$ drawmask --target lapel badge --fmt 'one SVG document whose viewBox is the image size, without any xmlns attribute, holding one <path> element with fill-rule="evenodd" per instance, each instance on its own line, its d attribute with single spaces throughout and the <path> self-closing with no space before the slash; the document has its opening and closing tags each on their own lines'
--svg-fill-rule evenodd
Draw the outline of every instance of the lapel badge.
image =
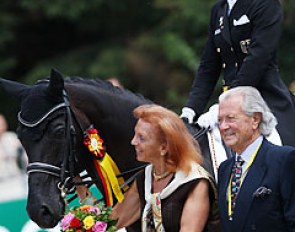
<svg viewBox="0 0 295 232">
<path fill-rule="evenodd" d="M 251 41 L 251 39 L 248 39 L 240 41 L 240 46 L 243 53 L 247 54 L 248 53 L 248 49 L 250 45 Z"/>
</svg>

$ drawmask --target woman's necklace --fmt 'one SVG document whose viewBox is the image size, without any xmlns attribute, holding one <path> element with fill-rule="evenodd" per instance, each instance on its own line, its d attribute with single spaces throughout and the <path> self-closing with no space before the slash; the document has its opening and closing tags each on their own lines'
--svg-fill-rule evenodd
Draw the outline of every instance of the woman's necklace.
<svg viewBox="0 0 295 232">
<path fill-rule="evenodd" d="M 169 171 L 165 171 L 164 173 L 160 174 L 156 174 L 155 169 L 153 169 L 153 173 L 152 171 L 153 175 L 154 178 L 156 182 L 157 181 L 158 181 L 166 177 L 172 173 Z"/>
</svg>

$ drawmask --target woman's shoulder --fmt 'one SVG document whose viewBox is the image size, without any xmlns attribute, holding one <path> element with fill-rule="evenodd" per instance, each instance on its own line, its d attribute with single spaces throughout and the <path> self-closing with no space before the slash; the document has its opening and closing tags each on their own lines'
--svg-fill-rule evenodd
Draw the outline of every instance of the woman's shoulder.
<svg viewBox="0 0 295 232">
<path fill-rule="evenodd" d="M 216 192 L 216 184 L 214 179 L 200 164 L 196 163 L 192 163 L 191 166 L 191 171 L 187 174 L 180 170 L 177 170 L 176 174 L 175 175 L 175 182 L 179 185 L 193 181 L 197 181 L 201 179 L 203 179 L 209 182 L 210 188 L 212 188 L 215 194 Z"/>
<path fill-rule="evenodd" d="M 209 191 L 211 196 L 209 197 L 213 200 L 211 201 L 216 201 L 217 199 L 217 185 L 215 179 L 199 164 L 193 164 L 192 167 L 192 171 L 190 172 L 196 173 L 200 180 L 201 179 L 208 181 L 209 185 Z"/>
<path fill-rule="evenodd" d="M 197 163 L 193 163 L 192 166 L 192 168 L 190 174 L 193 174 L 199 176 L 199 178 L 202 178 L 209 179 L 213 177 L 207 172 L 203 166 Z"/>
</svg>

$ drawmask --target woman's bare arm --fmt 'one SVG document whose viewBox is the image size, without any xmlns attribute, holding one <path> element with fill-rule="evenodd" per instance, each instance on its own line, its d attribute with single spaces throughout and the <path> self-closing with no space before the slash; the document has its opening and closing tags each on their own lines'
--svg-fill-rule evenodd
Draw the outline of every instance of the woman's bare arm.
<svg viewBox="0 0 295 232">
<path fill-rule="evenodd" d="M 200 180 L 199 180 L 192 192 L 189 194 L 188 198 L 185 203 L 182 214 L 181 221 L 181 227 L 180 231 L 183 232 L 201 232 L 204 230 L 206 223 L 208 219 L 210 205 L 209 198 L 209 183 L 206 179 L 202 179 Z"/>
</svg>

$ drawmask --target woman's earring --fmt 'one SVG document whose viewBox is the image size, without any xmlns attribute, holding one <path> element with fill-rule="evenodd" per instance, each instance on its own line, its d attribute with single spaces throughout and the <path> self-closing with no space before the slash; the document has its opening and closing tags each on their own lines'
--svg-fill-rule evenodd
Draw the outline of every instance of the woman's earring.
<svg viewBox="0 0 295 232">
<path fill-rule="evenodd" d="M 162 151 L 161 152 L 161 156 L 165 156 L 166 154 L 166 152 Z"/>
</svg>

